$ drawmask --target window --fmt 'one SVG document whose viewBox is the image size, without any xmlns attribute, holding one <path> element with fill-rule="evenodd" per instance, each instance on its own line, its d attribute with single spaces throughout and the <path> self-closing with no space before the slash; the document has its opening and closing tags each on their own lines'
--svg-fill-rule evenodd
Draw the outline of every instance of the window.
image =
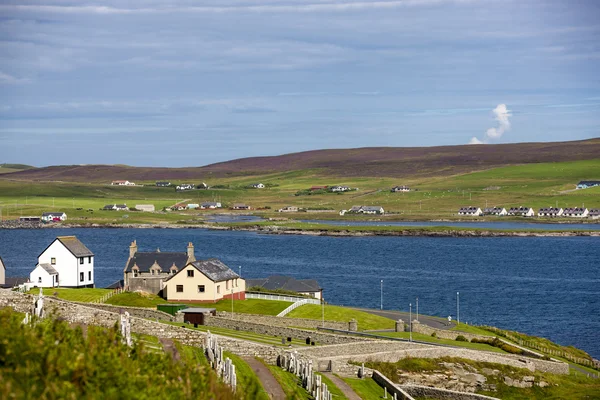
<svg viewBox="0 0 600 400">
<path fill-rule="evenodd" d="M 137 270 L 133 270 L 133 274 L 135 278 L 136 277 L 138 276 L 138 271 Z"/>
<path fill-rule="evenodd" d="M 88 263 L 91 263 L 92 261 L 92 256 L 88 256 Z"/>
<path fill-rule="evenodd" d="M 176 291 L 179 292 L 183 292 L 183 285 L 176 285 Z"/>
<path fill-rule="evenodd" d="M 83 282 L 84 280 L 84 273 L 82 272 L 80 272 L 80 282 Z"/>
<path fill-rule="evenodd" d="M 205 291 L 205 285 L 198 285 L 198 292 L 200 293 L 204 293 Z"/>
<path fill-rule="evenodd" d="M 226 290 L 230 289 L 229 288 L 229 281 L 226 281 Z"/>
<path fill-rule="evenodd" d="M 216 290 L 217 288 L 217 294 L 220 294 L 220 285 L 217 285 Z"/>
<path fill-rule="evenodd" d="M 79 264 L 84 264 L 84 257 L 80 257 L 79 260 Z"/>
<path fill-rule="evenodd" d="M 88 273 L 88 280 L 91 281 L 92 279 L 92 274 L 90 270 Z"/>
<path fill-rule="evenodd" d="M 38 277 L 38 283 L 42 283 L 42 277 L 40 277 L 42 276 Z"/>
<path fill-rule="evenodd" d="M 191 270 L 191 269 L 187 271 L 187 277 L 194 277 L 194 270 Z"/>
<path fill-rule="evenodd" d="M 56 263 L 56 258 L 51 258 L 51 265 L 55 265 Z"/>
</svg>

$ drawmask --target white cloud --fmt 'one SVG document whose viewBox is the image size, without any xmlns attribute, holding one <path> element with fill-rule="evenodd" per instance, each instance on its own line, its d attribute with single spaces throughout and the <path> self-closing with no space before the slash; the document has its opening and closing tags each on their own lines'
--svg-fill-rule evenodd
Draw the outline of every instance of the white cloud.
<svg viewBox="0 0 600 400">
<path fill-rule="evenodd" d="M 470 140 L 469 144 L 479 144 L 488 143 L 492 140 L 496 139 L 501 138 L 503 134 L 511 128 L 511 124 L 509 119 L 512 115 L 505 104 L 499 104 L 492 111 L 499 126 L 487 129 L 485 134 L 483 140 L 474 137 Z"/>
</svg>

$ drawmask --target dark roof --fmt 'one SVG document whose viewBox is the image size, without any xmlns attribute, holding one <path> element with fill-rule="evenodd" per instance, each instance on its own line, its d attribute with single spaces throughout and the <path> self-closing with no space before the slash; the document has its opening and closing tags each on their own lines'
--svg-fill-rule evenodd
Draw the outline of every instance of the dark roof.
<svg viewBox="0 0 600 400">
<path fill-rule="evenodd" d="M 112 209 L 116 206 L 113 204 L 108 204 L 110 205 L 106 205 L 102 208 L 105 209 Z"/>
<path fill-rule="evenodd" d="M 58 273 L 55 269 L 54 267 L 47 263 L 42 263 L 44 264 L 40 264 L 40 268 L 41 266 L 48 274 L 53 275 L 57 275 Z"/>
<path fill-rule="evenodd" d="M 125 204 L 117 204 L 116 207 L 119 208 L 127 208 L 127 205 Z"/>
<path fill-rule="evenodd" d="M 2 285 L 0 285 L 1 288 L 12 288 L 20 285 L 29 281 L 29 277 L 6 277 L 5 279 L 5 283 Z"/>
<path fill-rule="evenodd" d="M 286 276 L 275 275 L 267 278 L 255 279 L 246 279 L 246 287 L 259 286 L 269 290 L 275 290 L 280 289 L 298 292 L 319 292 L 321 289 L 316 280 L 312 279 L 298 279 Z"/>
<path fill-rule="evenodd" d="M 78 239 L 74 236 L 60 236 L 55 239 L 60 241 L 74 256 L 78 257 L 93 256 L 94 254 Z"/>
<path fill-rule="evenodd" d="M 152 265 L 156 262 L 160 267 L 162 271 L 168 273 L 170 268 L 174 265 L 179 269 L 184 268 L 188 261 L 188 256 L 186 252 L 162 252 L 158 251 L 156 252 L 136 252 L 132 258 L 130 258 L 126 267 L 125 272 L 130 272 L 135 264 L 138 266 L 140 272 L 149 272 Z"/>
<path fill-rule="evenodd" d="M 123 288 L 124 286 L 124 280 L 119 280 L 106 287 L 106 289 L 116 289 Z"/>
<path fill-rule="evenodd" d="M 600 185 L 600 181 L 581 181 L 577 184 L 580 185 Z"/>
<path fill-rule="evenodd" d="M 226 280 L 239 278 L 239 275 L 229 268 L 229 267 L 219 260 L 215 258 L 210 258 L 212 259 L 195 261 L 190 264 L 211 280 L 215 282 L 225 281 Z"/>
</svg>

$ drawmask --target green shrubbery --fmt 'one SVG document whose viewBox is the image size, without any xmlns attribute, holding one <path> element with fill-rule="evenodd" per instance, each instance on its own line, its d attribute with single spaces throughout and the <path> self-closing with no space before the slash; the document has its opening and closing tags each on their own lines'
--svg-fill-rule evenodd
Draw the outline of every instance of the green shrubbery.
<svg viewBox="0 0 600 400">
<path fill-rule="evenodd" d="M 142 343 L 130 348 L 123 344 L 116 328 L 110 329 L 88 326 L 85 335 L 80 327 L 70 328 L 66 322 L 50 319 L 43 320 L 33 326 L 21 324 L 23 316 L 8 309 L 2 309 L 0 315 L 0 398 L 22 399 L 26 398 L 113 399 L 230 399 L 237 398 L 227 386 L 219 382 L 215 374 L 207 367 L 184 361 L 176 362 L 168 355 L 158 352 L 145 351 Z"/>
<path fill-rule="evenodd" d="M 465 337 L 463 335 L 459 335 L 454 339 L 457 341 L 465 342 L 469 342 L 469 340 Z"/>
<path fill-rule="evenodd" d="M 499 340 L 498 338 L 482 339 L 473 338 L 471 341 L 473 343 L 482 343 L 490 345 L 499 348 L 508 353 L 515 354 L 519 354 L 519 355 L 523 354 L 523 350 Z"/>
</svg>

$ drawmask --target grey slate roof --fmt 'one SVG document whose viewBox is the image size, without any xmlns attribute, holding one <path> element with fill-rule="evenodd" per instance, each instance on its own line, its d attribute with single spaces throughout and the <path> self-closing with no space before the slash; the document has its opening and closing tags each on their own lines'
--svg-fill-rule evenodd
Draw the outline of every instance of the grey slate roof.
<svg viewBox="0 0 600 400">
<path fill-rule="evenodd" d="M 135 264 L 138 266 L 140 272 L 149 272 L 152 265 L 156 262 L 160 267 L 163 272 L 168 273 L 171 267 L 174 265 L 180 270 L 187 265 L 188 257 L 187 252 L 162 252 L 136 252 L 133 257 L 130 258 L 126 267 L 125 272 L 130 272 Z"/>
<path fill-rule="evenodd" d="M 191 307 L 193 308 L 188 308 L 180 310 L 180 312 L 185 313 L 190 313 L 195 314 L 200 313 L 204 314 L 205 313 L 211 313 L 216 311 L 216 309 L 214 308 L 203 308 Z"/>
<path fill-rule="evenodd" d="M 190 264 L 207 277 L 214 282 L 218 282 L 233 279 L 239 278 L 239 275 L 229 268 L 229 267 L 219 260 L 215 258 L 210 258 L 212 259 L 195 261 Z"/>
<path fill-rule="evenodd" d="M 60 236 L 55 240 L 59 240 L 74 256 L 78 257 L 93 256 L 94 254 L 78 239 L 74 236 Z"/>
<path fill-rule="evenodd" d="M 316 280 L 312 279 L 297 279 L 292 277 L 277 275 L 266 278 L 256 279 L 246 279 L 246 287 L 259 286 L 269 290 L 273 290 L 280 289 L 299 292 L 319 292 L 321 289 Z"/>
<path fill-rule="evenodd" d="M 379 211 L 383 208 L 379 206 L 363 206 L 362 209 L 364 211 Z"/>
<path fill-rule="evenodd" d="M 57 275 L 58 273 L 51 265 L 51 264 L 44 263 L 39 265 L 51 275 Z"/>
</svg>

